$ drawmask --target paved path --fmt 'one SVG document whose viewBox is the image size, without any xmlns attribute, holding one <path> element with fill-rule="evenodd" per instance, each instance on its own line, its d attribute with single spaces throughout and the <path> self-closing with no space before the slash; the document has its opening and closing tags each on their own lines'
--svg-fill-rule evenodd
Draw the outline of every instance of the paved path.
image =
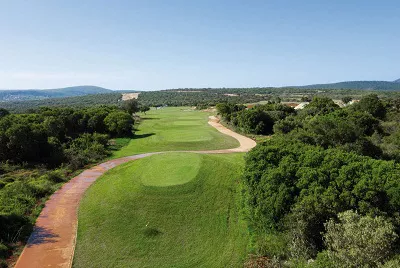
<svg viewBox="0 0 400 268">
<path fill-rule="evenodd" d="M 15 266 L 17 268 L 34 268 L 57 267 L 70 268 L 72 264 L 76 240 L 77 224 L 77 214 L 79 203 L 85 192 L 94 181 L 108 170 L 126 162 L 135 160 L 163 152 L 135 155 L 111 160 L 86 170 L 62 186 L 59 190 L 54 193 L 46 203 L 35 224 L 34 229 L 26 245 Z M 224 153 L 247 152 L 257 144 L 254 141 L 246 137 L 232 131 L 221 125 L 216 117 L 210 116 L 208 123 L 219 131 L 236 139 L 240 142 L 239 148 L 207 151 L 190 151 L 200 153 Z"/>
</svg>

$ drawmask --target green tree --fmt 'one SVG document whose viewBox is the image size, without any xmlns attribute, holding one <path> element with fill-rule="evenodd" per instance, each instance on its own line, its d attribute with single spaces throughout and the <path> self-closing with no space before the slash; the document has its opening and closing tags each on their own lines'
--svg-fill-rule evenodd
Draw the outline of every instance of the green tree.
<svg viewBox="0 0 400 268">
<path fill-rule="evenodd" d="M 132 129 L 134 121 L 132 117 L 128 114 L 126 112 L 120 111 L 114 111 L 109 114 L 104 120 L 104 122 L 109 132 L 114 135 L 119 136 L 127 136 L 132 135 Z"/>
<path fill-rule="evenodd" d="M 217 111 L 219 115 L 221 115 L 223 119 L 229 122 L 232 120 L 236 113 L 245 109 L 245 106 L 241 105 L 237 105 L 232 103 L 218 103 L 216 106 Z"/>
<path fill-rule="evenodd" d="M 128 112 L 129 114 L 133 114 L 139 112 L 140 110 L 140 106 L 138 101 L 136 100 L 138 99 L 131 99 L 123 102 L 122 106 L 124 110 Z"/>
<path fill-rule="evenodd" d="M 329 256 L 338 264 L 338 267 L 377 267 L 389 259 L 392 253 L 392 248 L 398 236 L 395 232 L 395 228 L 393 224 L 381 217 L 362 216 L 357 213 L 350 210 L 338 214 L 338 223 L 331 219 L 325 224 L 326 232 L 324 236 Z"/>
<path fill-rule="evenodd" d="M 247 133 L 260 134 L 268 134 L 272 133 L 272 130 L 274 122 L 272 118 L 266 112 L 259 109 L 251 108 L 253 109 L 244 110 L 238 113 L 237 119 L 238 121 L 238 126 L 243 129 L 243 131 Z"/>
<path fill-rule="evenodd" d="M 302 110 L 305 112 L 311 115 L 324 115 L 333 112 L 338 109 L 340 109 L 338 105 L 334 103 L 332 99 L 325 97 L 314 97 L 312 101 Z"/>
<path fill-rule="evenodd" d="M 48 135 L 48 136 L 52 137 L 56 137 L 60 139 L 61 139 L 64 137 L 65 133 L 65 126 L 61 118 L 53 116 L 50 116 L 46 118 L 43 123 L 44 127 L 45 128 Z"/>
<path fill-rule="evenodd" d="M 352 101 L 352 97 L 346 96 L 342 98 L 343 103 L 346 104 L 347 104 Z"/>
<path fill-rule="evenodd" d="M 0 108 L 0 118 L 1 118 L 9 114 L 9 111 L 3 108 Z"/>
<path fill-rule="evenodd" d="M 386 109 L 384 105 L 381 100 L 380 100 L 376 94 L 371 94 L 364 96 L 355 107 L 355 108 L 369 113 L 375 117 L 382 119 L 383 119 L 386 113 Z"/>
<path fill-rule="evenodd" d="M 146 112 L 150 110 L 150 107 L 145 105 L 141 105 L 143 106 L 140 106 L 140 112 L 144 113 L 145 115 L 146 113 Z"/>
</svg>

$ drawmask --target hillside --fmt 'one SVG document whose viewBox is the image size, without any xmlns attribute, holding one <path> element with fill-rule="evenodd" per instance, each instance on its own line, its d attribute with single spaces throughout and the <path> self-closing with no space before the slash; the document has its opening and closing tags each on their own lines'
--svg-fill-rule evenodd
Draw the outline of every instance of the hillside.
<svg viewBox="0 0 400 268">
<path fill-rule="evenodd" d="M 70 107 L 79 108 L 98 105 L 118 105 L 122 97 L 121 93 L 111 92 L 113 93 L 101 94 L 91 94 L 83 96 L 64 97 L 54 98 L 38 99 L 34 100 L 16 101 L 0 101 L 0 108 L 3 108 L 15 113 L 21 113 L 26 112 L 31 109 L 36 109 L 40 107 Z"/>
<path fill-rule="evenodd" d="M 15 101 L 36 100 L 52 98 L 71 97 L 76 96 L 80 96 L 92 94 L 98 94 L 111 93 L 112 90 L 100 87 L 94 86 L 75 86 L 71 87 L 52 89 L 41 89 L 19 90 L 0 90 L 0 101 Z"/>
<path fill-rule="evenodd" d="M 345 89 L 368 90 L 400 90 L 400 79 L 397 80 L 392 82 L 386 81 L 348 81 L 335 83 L 321 84 L 317 84 L 301 86 L 293 86 L 293 88 L 312 89 Z"/>
</svg>

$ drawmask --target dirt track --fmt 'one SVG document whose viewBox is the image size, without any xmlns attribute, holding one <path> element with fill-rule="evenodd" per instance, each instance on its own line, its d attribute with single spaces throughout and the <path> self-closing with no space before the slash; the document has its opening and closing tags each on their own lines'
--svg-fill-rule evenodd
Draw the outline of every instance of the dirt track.
<svg viewBox="0 0 400 268">
<path fill-rule="evenodd" d="M 53 194 L 46 203 L 36 222 L 34 229 L 24 249 L 15 266 L 17 268 L 71 267 L 75 248 L 77 227 L 77 212 L 80 201 L 84 193 L 94 181 L 108 170 L 123 163 L 124 163 L 164 152 L 156 152 L 125 157 L 108 161 L 86 170 L 63 185 L 63 187 Z M 256 145 L 255 141 L 234 132 L 221 125 L 216 117 L 210 115 L 208 123 L 222 133 L 230 136 L 238 140 L 240 144 L 238 148 L 206 151 L 190 151 L 192 152 L 212 154 L 219 153 L 224 153 L 247 152 Z"/>
</svg>

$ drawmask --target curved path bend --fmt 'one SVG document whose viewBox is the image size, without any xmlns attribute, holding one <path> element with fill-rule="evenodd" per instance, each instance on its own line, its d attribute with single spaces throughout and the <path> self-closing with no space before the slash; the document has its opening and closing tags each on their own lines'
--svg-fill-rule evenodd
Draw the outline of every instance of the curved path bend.
<svg viewBox="0 0 400 268">
<path fill-rule="evenodd" d="M 46 203 L 44 208 L 37 219 L 34 229 L 26 245 L 15 266 L 17 268 L 32 268 L 59 267 L 68 268 L 72 266 L 74 252 L 76 240 L 77 224 L 77 214 L 79 203 L 85 192 L 94 181 L 108 170 L 124 163 L 164 152 L 155 152 L 135 155 L 111 160 L 98 165 L 86 170 L 77 176 L 73 178 L 52 195 Z M 192 152 L 209 154 L 224 153 L 247 152 L 251 149 L 256 146 L 256 142 L 242 135 L 236 133 L 220 124 L 218 119 L 210 115 L 208 123 L 222 133 L 230 136 L 238 140 L 240 144 L 238 148 L 229 149 L 202 151 L 184 151 L 187 152 Z"/>
</svg>

